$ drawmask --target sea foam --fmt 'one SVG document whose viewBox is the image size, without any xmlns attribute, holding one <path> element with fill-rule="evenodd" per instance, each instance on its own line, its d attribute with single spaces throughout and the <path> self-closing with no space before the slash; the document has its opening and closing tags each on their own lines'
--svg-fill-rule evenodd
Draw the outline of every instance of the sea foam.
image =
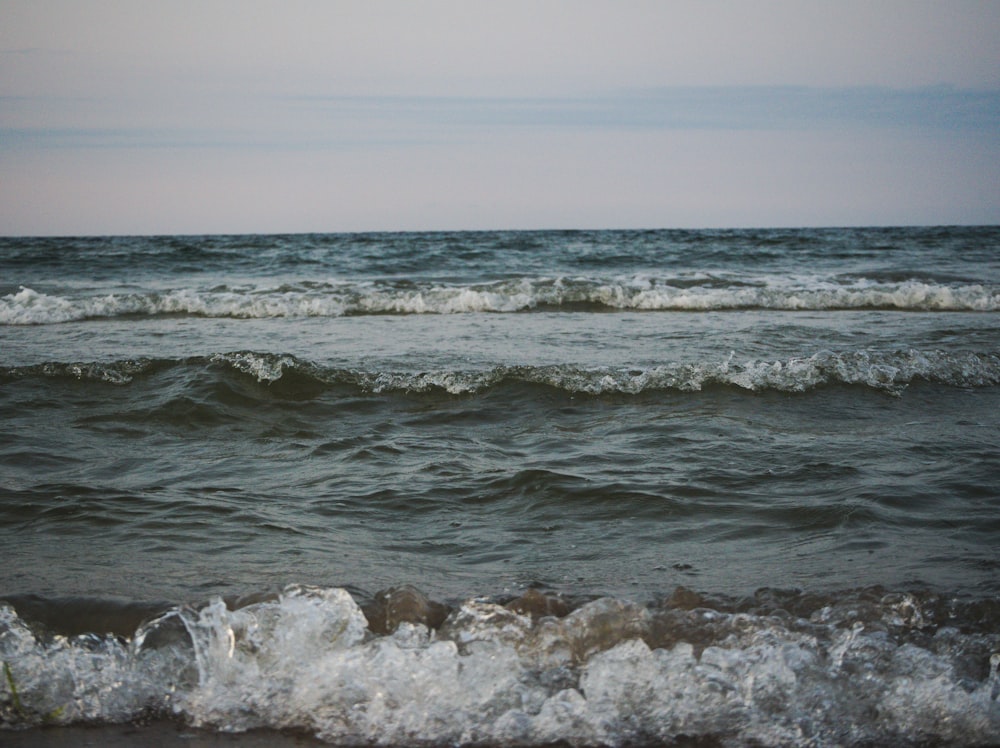
<svg viewBox="0 0 1000 748">
<path fill-rule="evenodd" d="M 218 598 L 202 607 L 178 607 L 145 624 L 127 639 L 100 635 L 39 637 L 9 605 L 0 606 L 0 650 L 10 674 L 0 709 L 6 726 L 87 721 L 118 722 L 145 716 L 176 716 L 193 725 L 231 732 L 264 727 L 304 731 L 338 744 L 423 745 L 507 744 L 542 745 L 561 740 L 576 745 L 660 744 L 688 736 L 764 745 L 826 745 L 926 742 L 972 745 L 993 743 L 1000 735 L 997 636 L 933 623 L 920 615 L 921 601 L 909 595 L 887 594 L 861 605 L 857 599 L 829 603 L 803 618 L 784 611 L 746 613 L 673 603 L 649 607 L 614 598 L 598 598 L 561 617 L 523 614 L 515 607 L 473 598 L 458 605 L 438 629 L 404 620 L 384 636 L 372 633 L 362 609 L 345 590 L 291 585 L 274 599 L 232 609 Z"/>
<path fill-rule="evenodd" d="M 292 371 L 324 384 L 356 386 L 371 393 L 444 391 L 456 395 L 478 393 L 505 383 L 518 382 L 549 386 L 569 392 L 596 395 L 620 393 L 633 394 L 662 390 L 699 391 L 711 386 L 730 386 L 752 391 L 804 392 L 825 385 L 858 385 L 899 395 L 913 382 L 922 381 L 963 387 L 1000 385 L 1000 356 L 993 354 L 962 354 L 912 350 L 898 351 L 821 351 L 809 356 L 770 361 L 737 358 L 733 352 L 725 360 L 688 363 L 670 363 L 649 367 L 590 367 L 568 364 L 545 366 L 497 366 L 484 370 L 449 370 L 413 373 L 326 368 L 288 356 L 242 352 L 216 355 L 213 360 L 253 376 L 263 383 L 276 383 L 286 371 Z"/>
<path fill-rule="evenodd" d="M 913 280 L 887 284 L 858 279 L 845 284 L 822 279 L 746 279 L 693 285 L 644 277 L 610 280 L 579 278 L 526 278 L 468 285 L 446 285 L 423 282 L 303 283 L 276 287 L 184 288 L 153 292 L 117 293 L 94 296 L 47 295 L 26 287 L 0 298 L 0 324 L 15 325 L 47 324 L 133 315 L 177 315 L 245 319 L 320 317 L 380 314 L 514 313 L 542 309 L 633 311 L 697 311 L 761 309 L 785 311 L 875 309 L 914 311 L 965 311 L 992 312 L 1000 309 L 1000 289 L 979 284 L 938 284 Z"/>
<path fill-rule="evenodd" d="M 820 351 L 808 356 L 769 360 L 737 357 L 734 352 L 721 361 L 675 362 L 643 367 L 593 367 L 575 364 L 533 365 L 498 365 L 481 369 L 448 369 L 416 372 L 330 367 L 290 355 L 248 351 L 227 352 L 178 360 L 128 359 L 106 362 L 52 362 L 27 366 L 0 368 L 0 379 L 63 378 L 123 385 L 166 369 L 187 367 L 201 377 L 206 365 L 232 370 L 266 386 L 274 386 L 278 394 L 298 385 L 314 395 L 327 388 L 348 386 L 369 394 L 445 392 L 454 395 L 472 395 L 510 384 L 542 385 L 571 393 L 598 396 L 612 394 L 636 395 L 659 391 L 697 392 L 716 385 L 755 392 L 770 391 L 800 393 L 831 385 L 859 386 L 899 396 L 913 383 L 922 382 L 958 387 L 986 387 L 1000 384 L 1000 355 L 992 353 L 949 353 L 942 350 Z"/>
</svg>

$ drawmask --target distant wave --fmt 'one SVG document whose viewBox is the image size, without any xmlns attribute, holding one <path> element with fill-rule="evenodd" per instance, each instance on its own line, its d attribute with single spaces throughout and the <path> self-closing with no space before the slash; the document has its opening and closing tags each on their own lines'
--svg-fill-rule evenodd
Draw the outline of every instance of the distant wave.
<svg viewBox="0 0 1000 748">
<path fill-rule="evenodd" d="M 1000 725 L 996 601 L 965 604 L 931 595 L 871 589 L 825 596 L 762 590 L 744 606 L 726 605 L 681 587 L 663 602 L 647 606 L 609 596 L 576 604 L 534 589 L 510 600 L 470 599 L 451 607 L 433 602 L 411 587 L 382 590 L 365 609 L 344 589 L 294 585 L 244 603 L 215 599 L 206 604 L 175 607 L 117 636 L 100 632 L 46 637 L 10 604 L 0 602 L 0 646 L 7 682 L 16 685 L 0 702 L 0 715 L 7 726 L 122 722 L 168 716 L 190 724 L 232 732 L 265 727 L 303 732 L 340 745 L 660 745 L 689 740 L 758 745 L 990 744 L 995 741 Z"/>
<path fill-rule="evenodd" d="M 380 314 L 450 314 L 479 312 L 506 313 L 556 309 L 575 311 L 697 311 L 762 309 L 790 311 L 872 309 L 915 311 L 966 311 L 989 312 L 1000 310 L 1000 289 L 990 285 L 928 282 L 913 280 L 887 283 L 860 279 L 848 283 L 818 280 L 808 282 L 739 280 L 703 278 L 661 280 L 645 278 L 614 280 L 570 278 L 528 278 L 470 285 L 446 285 L 421 282 L 307 283 L 265 288 L 176 289 L 162 292 L 116 293 L 76 298 L 42 293 L 26 287 L 0 298 L 0 324 L 13 325 L 49 324 L 99 318 L 169 315 L 233 318 L 333 317 Z"/>
<path fill-rule="evenodd" d="M 573 364 L 542 366 L 499 365 L 487 369 L 404 372 L 327 367 L 287 355 L 246 351 L 222 353 L 180 361 L 132 359 L 110 362 L 53 362 L 31 366 L 0 368 L 0 379 L 68 378 L 122 385 L 164 369 L 184 365 L 195 367 L 222 366 L 288 395 L 316 394 L 331 387 L 348 386 L 370 394 L 440 392 L 457 395 L 482 393 L 501 386 L 519 383 L 550 387 L 570 393 L 593 395 L 644 393 L 665 390 L 692 392 L 715 386 L 727 386 L 750 391 L 803 392 L 827 385 L 858 385 L 897 395 L 916 381 L 960 387 L 979 387 L 1000 385 L 1000 354 L 904 350 L 835 352 L 822 351 L 809 356 L 770 361 L 740 360 L 733 354 L 723 360 L 691 363 L 670 363 L 649 367 L 590 367 Z"/>
</svg>

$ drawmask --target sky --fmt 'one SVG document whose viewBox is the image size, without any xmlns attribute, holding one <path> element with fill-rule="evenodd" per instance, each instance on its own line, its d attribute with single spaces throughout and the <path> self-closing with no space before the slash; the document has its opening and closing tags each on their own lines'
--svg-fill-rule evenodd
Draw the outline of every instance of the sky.
<svg viewBox="0 0 1000 748">
<path fill-rule="evenodd" d="M 655 0 L 433 0 L 344 2 L 339 0 L 0 0 L 0 235 L 326 232 L 414 230 L 1000 224 L 1000 2 L 893 0 Z"/>
</svg>

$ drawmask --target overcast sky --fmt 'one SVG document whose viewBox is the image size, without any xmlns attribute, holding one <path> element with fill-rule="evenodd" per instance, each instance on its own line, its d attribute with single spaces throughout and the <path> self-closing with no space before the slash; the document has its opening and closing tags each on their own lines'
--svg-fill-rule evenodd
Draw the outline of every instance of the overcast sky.
<svg viewBox="0 0 1000 748">
<path fill-rule="evenodd" d="M 708 227 L 1000 223 L 1000 2 L 891 0 L 677 1 L 288 1 L 0 0 L 0 234 L 219 233 L 494 228 Z"/>
</svg>

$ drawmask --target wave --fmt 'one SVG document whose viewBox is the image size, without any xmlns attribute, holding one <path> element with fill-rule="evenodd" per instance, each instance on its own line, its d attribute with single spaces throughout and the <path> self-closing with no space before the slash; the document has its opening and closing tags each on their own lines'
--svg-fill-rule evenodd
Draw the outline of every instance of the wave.
<svg viewBox="0 0 1000 748">
<path fill-rule="evenodd" d="M 919 281 L 877 282 L 859 278 L 846 282 L 815 280 L 804 282 L 765 280 L 735 280 L 700 275 L 666 280 L 644 277 L 621 280 L 523 278 L 482 284 L 450 285 L 408 281 L 353 283 L 301 283 L 270 288 L 178 289 L 160 292 L 114 293 L 79 298 L 41 293 L 25 286 L 0 298 L 0 325 L 36 325 L 115 317 L 173 315 L 244 319 L 323 317 L 382 314 L 514 313 L 537 310 L 602 311 L 714 311 L 760 309 L 785 311 L 874 309 L 910 311 L 961 311 L 992 312 L 1000 310 L 1000 288 L 979 284 L 945 284 Z"/>
<path fill-rule="evenodd" d="M 20 615 L 15 605 L 0 602 L 0 648 L 6 675 L 0 700 L 0 718 L 5 727 L 82 723 L 117 723 L 165 716 L 227 732 L 264 728 L 291 729 L 344 745 L 545 745 L 562 741 L 574 745 L 655 745 L 690 739 L 761 745 L 932 744 L 993 744 L 1000 733 L 1000 608 L 995 600 L 964 602 L 936 595 L 871 589 L 829 596 L 763 589 L 749 600 L 727 605 L 680 587 L 669 599 L 644 606 L 615 597 L 573 601 L 535 589 L 508 601 L 477 597 L 451 606 L 432 601 L 410 586 L 381 591 L 364 607 L 345 589 L 293 585 L 272 596 L 171 607 L 127 633 L 58 633 Z"/>
<path fill-rule="evenodd" d="M 738 360 L 734 352 L 721 362 L 671 363 L 648 367 L 589 367 L 571 364 L 540 366 L 498 365 L 487 369 L 404 372 L 327 367 L 289 355 L 247 351 L 231 352 L 180 360 L 128 359 L 111 362 L 48 363 L 28 366 L 0 368 L 0 380 L 47 378 L 71 379 L 125 385 L 168 368 L 190 366 L 199 375 L 208 367 L 219 367 L 247 377 L 285 397 L 313 396 L 331 388 L 348 387 L 370 394 L 446 393 L 453 395 L 473 395 L 516 384 L 549 387 L 572 394 L 601 395 L 617 394 L 632 395 L 660 391 L 698 392 L 717 385 L 755 392 L 770 391 L 800 393 L 831 385 L 861 386 L 899 396 L 913 383 L 922 382 L 958 387 L 986 387 L 1000 384 L 1000 353 L 956 353 L 914 350 L 823 352 L 780 360 Z"/>
</svg>

